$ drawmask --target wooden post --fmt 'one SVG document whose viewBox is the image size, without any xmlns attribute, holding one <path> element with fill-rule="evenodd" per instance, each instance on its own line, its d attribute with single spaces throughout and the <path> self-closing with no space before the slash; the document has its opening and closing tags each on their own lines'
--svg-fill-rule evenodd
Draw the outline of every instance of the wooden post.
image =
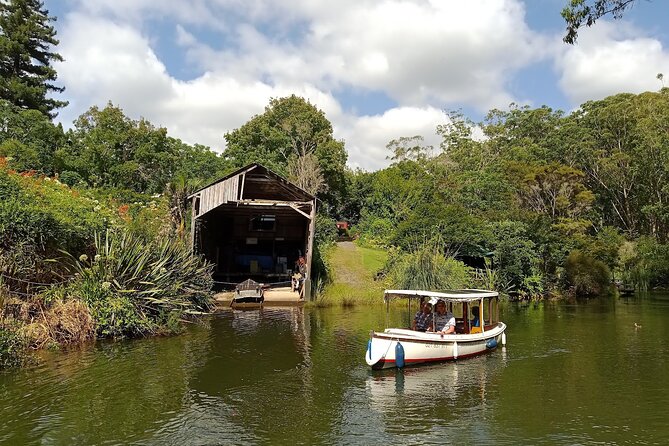
<svg viewBox="0 0 669 446">
<path fill-rule="evenodd" d="M 305 298 L 306 302 L 311 300 L 311 296 L 312 264 L 314 244 L 316 217 L 316 198 L 312 202 L 312 206 L 309 218 L 310 218 L 307 245 L 306 269 L 307 275 L 306 279 L 304 283 Z"/>
<path fill-rule="evenodd" d="M 197 217 L 196 210 L 197 203 L 199 200 L 199 196 L 194 196 L 192 200 L 191 207 L 191 226 L 190 230 L 191 246 L 191 251 L 194 255 L 195 251 L 195 229 Z"/>
</svg>

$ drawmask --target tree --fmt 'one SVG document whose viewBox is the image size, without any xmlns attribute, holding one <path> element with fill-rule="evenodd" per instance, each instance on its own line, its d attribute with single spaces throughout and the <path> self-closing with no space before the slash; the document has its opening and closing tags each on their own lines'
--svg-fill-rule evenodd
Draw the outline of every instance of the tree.
<svg viewBox="0 0 669 446">
<path fill-rule="evenodd" d="M 538 166 L 525 176 L 523 181 L 524 185 L 520 192 L 521 198 L 526 207 L 538 214 L 547 215 L 552 222 L 561 219 L 579 219 L 589 208 L 596 197 L 583 184 L 584 173 L 574 168 L 556 163 Z"/>
<path fill-rule="evenodd" d="M 433 147 L 423 145 L 425 139 L 421 136 L 418 135 L 410 137 L 400 137 L 399 139 L 391 140 L 385 147 L 394 155 L 385 158 L 398 162 L 406 160 L 425 160 L 432 157 Z"/>
<path fill-rule="evenodd" d="M 322 171 L 318 164 L 316 156 L 312 153 L 307 153 L 306 155 L 293 158 L 289 161 L 288 168 L 288 177 L 295 184 L 310 194 L 315 195 L 325 187 L 325 183 Z"/>
<path fill-rule="evenodd" d="M 178 174 L 188 179 L 198 178 L 202 180 L 210 180 L 223 174 L 226 169 L 225 161 L 205 147 L 198 145 L 191 147 L 177 139 L 169 137 L 165 128 L 158 128 L 145 119 L 133 120 L 126 116 L 120 108 L 110 103 L 104 108 L 92 107 L 75 121 L 75 129 L 69 132 L 70 146 L 57 151 L 60 172 L 74 173 L 91 186 L 120 188 L 142 193 L 162 193 L 167 185 Z"/>
<path fill-rule="evenodd" d="M 62 56 L 49 48 L 57 45 L 56 31 L 51 22 L 55 21 L 55 17 L 50 17 L 41 0 L 0 0 L 0 98 L 8 100 L 19 107 L 37 110 L 52 118 L 58 114 L 53 110 L 66 106 L 67 102 L 47 97 L 50 92 L 63 92 L 65 87 L 57 87 L 52 82 L 56 80 L 57 74 L 51 63 L 63 60 Z"/>
<path fill-rule="evenodd" d="M 9 167 L 15 170 L 34 170 L 49 175 L 54 174 L 54 154 L 58 148 L 64 145 L 65 137 L 62 127 L 54 125 L 47 116 L 36 110 L 27 110 L 12 104 L 8 101 L 0 99 L 0 156 L 12 157 L 9 163 Z"/>
<path fill-rule="evenodd" d="M 569 118 L 584 131 L 579 132 L 580 140 L 572 141 L 580 148 L 576 160 L 578 169 L 586 173 L 586 186 L 595 193 L 604 224 L 620 228 L 630 236 L 653 235 L 663 241 L 669 233 L 669 190 L 666 186 L 669 173 L 669 94 L 647 92 L 639 95 L 621 94 L 583 104 L 580 109 Z"/>
<path fill-rule="evenodd" d="M 570 0 L 567 6 L 562 10 L 561 14 L 567 23 L 566 34 L 563 40 L 565 43 L 574 44 L 578 36 L 578 30 L 584 25 L 590 27 L 600 18 L 611 13 L 614 19 L 618 19 L 622 17 L 626 9 L 632 6 L 638 0 L 594 0 L 591 4 L 587 4 L 585 0 Z"/>
<path fill-rule="evenodd" d="M 301 97 L 293 95 L 288 97 L 271 99 L 263 114 L 254 116 L 250 121 L 225 135 L 227 146 L 223 156 L 233 167 L 240 167 L 253 162 L 258 162 L 279 173 L 290 177 L 292 181 L 319 192 L 319 196 L 331 210 L 335 210 L 343 200 L 346 185 L 344 172 L 347 157 L 343 142 L 334 140 L 332 126 L 323 112 Z M 324 184 L 318 184 L 321 176 Z"/>
</svg>

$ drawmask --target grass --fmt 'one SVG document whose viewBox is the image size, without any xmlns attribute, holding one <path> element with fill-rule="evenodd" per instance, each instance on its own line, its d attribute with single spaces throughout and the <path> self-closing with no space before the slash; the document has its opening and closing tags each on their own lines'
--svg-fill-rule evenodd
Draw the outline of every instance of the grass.
<svg viewBox="0 0 669 446">
<path fill-rule="evenodd" d="M 326 259 L 333 276 L 333 281 L 325 286 L 317 295 L 313 305 L 320 307 L 340 306 L 349 307 L 357 305 L 373 305 L 382 303 L 383 292 L 385 285 L 382 280 L 375 280 L 377 274 L 385 264 L 387 257 L 387 251 L 359 246 L 353 243 L 338 243 L 326 253 Z"/>
<path fill-rule="evenodd" d="M 371 271 L 375 274 L 382 269 L 385 265 L 388 256 L 387 251 L 373 248 L 365 247 L 359 247 L 358 245 L 357 249 L 362 253 L 362 262 L 363 266 L 367 271 Z"/>
</svg>

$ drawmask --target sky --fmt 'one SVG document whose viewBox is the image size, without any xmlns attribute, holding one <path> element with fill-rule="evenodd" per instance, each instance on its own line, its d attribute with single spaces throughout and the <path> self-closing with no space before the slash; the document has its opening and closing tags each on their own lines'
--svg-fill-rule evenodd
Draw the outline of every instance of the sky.
<svg viewBox="0 0 669 446">
<path fill-rule="evenodd" d="M 56 49 L 66 61 L 56 64 L 58 83 L 67 89 L 58 97 L 70 101 L 56 119 L 69 129 L 76 118 L 95 105 L 103 107 L 110 101 L 132 119 L 145 118 L 185 142 L 205 144 L 218 153 L 225 150 L 224 135 L 262 113 L 271 99 L 297 94 L 321 109 L 333 125 L 334 138 L 345 141 L 349 166 L 372 171 L 389 165 L 387 143 L 402 136 L 423 136 L 427 145 L 440 146 L 436 126 L 447 123 L 446 111 L 458 110 L 478 123 L 491 108 L 508 109 L 511 103 L 538 107 L 544 105 L 569 112 L 585 102 L 624 92 L 658 91 L 663 85 L 656 75 L 664 72 L 669 80 L 669 0 L 638 0 L 621 20 L 601 19 L 593 27 L 581 29 L 576 46 L 562 43 L 565 25 L 560 12 L 568 0 L 73 0 L 44 0 L 45 8 L 58 19 L 55 24 L 60 42 Z"/>
</svg>

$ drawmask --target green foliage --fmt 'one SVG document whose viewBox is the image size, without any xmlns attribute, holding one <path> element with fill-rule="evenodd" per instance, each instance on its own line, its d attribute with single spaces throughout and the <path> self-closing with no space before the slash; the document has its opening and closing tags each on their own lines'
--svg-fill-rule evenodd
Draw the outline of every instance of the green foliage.
<svg viewBox="0 0 669 446">
<path fill-rule="evenodd" d="M 57 74 L 52 64 L 63 60 L 59 54 L 51 51 L 50 47 L 57 45 L 56 31 L 52 24 L 55 18 L 49 16 L 41 0 L 10 0 L 0 2 L 0 99 L 5 99 L 22 108 L 36 110 L 52 117 L 56 116 L 55 109 L 65 106 L 67 102 L 57 100 L 48 96 L 54 92 L 62 92 L 64 88 L 55 86 L 52 82 L 56 80 Z"/>
<path fill-rule="evenodd" d="M 622 270 L 622 279 L 625 284 L 632 285 L 636 288 L 642 290 L 646 290 L 652 287 L 662 286 L 669 283 L 669 244 L 663 244 L 651 237 L 641 237 L 635 241 L 623 244 L 620 250 L 620 262 Z"/>
<path fill-rule="evenodd" d="M 20 171 L 37 170 L 40 165 L 37 151 L 30 147 L 14 139 L 9 139 L 0 143 L 0 157 L 5 157 L 8 163 L 8 167 L 14 170 Z"/>
<path fill-rule="evenodd" d="M 81 181 L 92 187 L 116 188 L 151 194 L 160 193 L 178 176 L 184 177 L 187 181 L 194 178 L 206 181 L 223 174 L 228 168 L 226 162 L 206 147 L 200 145 L 190 146 L 176 139 L 169 137 L 165 128 L 158 128 L 143 118 L 136 121 L 126 116 L 120 108 L 110 103 L 104 108 L 92 107 L 75 121 L 75 129 L 68 134 L 70 144 L 58 150 L 55 155 L 56 169 L 66 175 L 67 184 L 75 184 Z"/>
<path fill-rule="evenodd" d="M 0 167 L 0 194 L 3 198 L 0 202 L 0 263 L 5 273 L 17 274 L 26 279 L 41 282 L 53 280 L 60 274 L 59 265 L 48 263 L 47 259 L 60 257 L 60 249 L 83 252 L 87 250 L 95 232 L 100 231 L 112 224 L 114 215 L 97 201 L 51 179 L 18 175 L 11 173 Z"/>
<path fill-rule="evenodd" d="M 414 251 L 409 253 L 402 251 L 397 251 L 389 260 L 387 277 L 392 286 L 399 289 L 417 289 L 438 291 L 467 288 L 471 281 L 472 271 L 461 262 L 445 255 L 438 245 L 433 243 L 427 243 Z"/>
<path fill-rule="evenodd" d="M 96 253 L 93 258 L 83 255 L 78 259 L 73 258 L 77 273 L 75 279 L 66 286 L 66 295 L 83 300 L 87 304 L 96 323 L 98 336 L 107 337 L 140 336 L 159 331 L 175 317 L 181 317 L 186 314 L 209 311 L 211 304 L 211 267 L 200 258 L 191 254 L 189 248 L 178 240 L 168 239 L 149 243 L 129 232 L 118 233 L 108 232 L 104 236 L 98 235 L 95 242 Z"/>
<path fill-rule="evenodd" d="M 393 222 L 388 218 L 378 217 L 364 212 L 355 230 L 359 235 L 360 244 L 375 247 L 386 247 L 391 245 L 391 241 L 395 230 Z"/>
<path fill-rule="evenodd" d="M 574 120 L 573 126 L 580 128 L 577 139 L 564 148 L 572 152 L 570 163 L 576 163 L 581 171 L 586 172 L 586 185 L 597 197 L 595 204 L 600 210 L 600 215 L 605 225 L 617 227 L 632 238 L 645 234 L 656 234 L 663 242 L 669 230 L 669 223 L 666 204 L 669 199 L 669 189 L 666 185 L 667 171 L 669 164 L 669 137 L 666 124 L 669 119 L 669 95 L 663 92 L 657 93 L 646 92 L 639 95 L 621 94 L 583 104 L 580 111 L 576 112 L 568 120 Z"/>
<path fill-rule="evenodd" d="M 482 246 L 489 235 L 487 226 L 484 221 L 468 214 L 464 208 L 456 205 L 442 205 L 435 203 L 421 203 L 416 209 L 411 212 L 407 218 L 398 225 L 393 238 L 393 244 L 406 250 L 410 250 L 422 241 L 437 238 L 442 242 L 446 250 L 460 255 L 479 256 L 486 252 Z"/>
<path fill-rule="evenodd" d="M 22 338 L 16 331 L 2 327 L 0 327 L 0 369 L 15 367 L 19 367 L 25 363 L 26 347 L 25 342 Z"/>
<path fill-rule="evenodd" d="M 317 294 L 319 288 L 323 288 L 332 279 L 332 272 L 328 262 L 327 252 L 334 244 L 337 236 L 336 221 L 324 214 L 318 212 L 316 220 L 314 247 L 314 251 L 311 268 L 312 274 L 312 287 Z"/>
<path fill-rule="evenodd" d="M 396 162 L 407 161 L 405 160 L 420 161 L 424 161 L 430 158 L 433 148 L 432 146 L 427 146 L 423 145 L 425 139 L 421 136 L 417 135 L 412 137 L 401 137 L 395 140 L 391 140 L 385 147 L 392 153 L 392 156 L 387 157 Z"/>
<path fill-rule="evenodd" d="M 487 257 L 484 261 L 484 268 L 480 269 L 473 269 L 473 284 L 474 288 L 486 290 L 494 290 L 503 289 L 500 285 L 500 279 L 499 272 L 492 267 L 492 260 Z"/>
<path fill-rule="evenodd" d="M 352 172 L 348 197 L 350 212 L 361 241 L 382 246 L 398 246 L 408 251 L 417 242 L 438 235 L 449 250 L 478 262 L 492 250 L 498 290 L 513 289 L 519 293 L 534 296 L 556 291 L 565 285 L 563 270 L 568 254 L 575 250 L 605 264 L 611 271 L 621 270 L 627 280 L 650 287 L 669 285 L 669 271 L 661 260 L 664 245 L 669 241 L 669 149 L 669 88 L 656 93 L 622 94 L 586 103 L 570 115 L 544 107 L 533 109 L 512 104 L 508 111 L 492 110 L 480 124 L 475 124 L 459 113 L 450 113 L 446 124 L 439 126 L 442 153 L 432 157 L 422 152 L 413 138 L 401 138 L 390 143 L 398 162 L 375 173 Z M 626 240 L 638 240 L 634 253 L 622 261 L 618 251 Z M 473 138 L 477 125 L 487 138 Z M 645 239 L 653 239 L 653 247 Z"/>
<path fill-rule="evenodd" d="M 619 251 L 625 240 L 618 229 L 609 226 L 605 226 L 598 231 L 595 237 L 588 242 L 582 250 L 597 260 L 604 262 L 611 271 L 617 270 L 619 263 Z"/>
<path fill-rule="evenodd" d="M 566 284 L 572 292 L 578 296 L 601 295 L 609 289 L 611 284 L 609 268 L 601 261 L 595 259 L 588 255 L 577 250 L 570 253 L 565 262 L 565 276 Z"/>
<path fill-rule="evenodd" d="M 594 199 L 594 195 L 582 184 L 584 173 L 571 167 L 557 163 L 553 163 L 546 165 L 538 165 L 525 175 L 521 190 L 521 199 L 526 207 L 538 214 L 546 215 L 553 221 L 576 220 L 588 211 Z"/>
<path fill-rule="evenodd" d="M 539 267 L 540 261 L 535 244 L 531 239 L 527 226 L 520 222 L 505 221 L 492 224 L 491 229 L 492 236 L 491 243 L 495 268 L 499 271 L 500 285 L 505 289 L 514 289 L 520 292 L 529 291 L 526 287 L 525 278 L 534 276 L 541 277 Z M 535 278 L 531 283 L 537 283 Z"/>
<path fill-rule="evenodd" d="M 606 15 L 611 14 L 615 20 L 622 17 L 626 9 L 632 6 L 638 0 L 591 0 L 588 2 L 585 0 L 570 0 L 561 13 L 567 25 L 565 37 L 563 39 L 565 43 L 572 44 L 576 43 L 579 28 L 585 25 L 589 27 L 593 25 L 598 19 Z"/>
<path fill-rule="evenodd" d="M 63 129 L 59 126 L 55 126 L 46 115 L 36 110 L 27 110 L 17 106 L 4 99 L 0 99 L 0 151 L 0 157 L 11 157 L 7 166 L 16 171 L 35 170 L 45 174 L 53 174 L 53 156 L 58 147 L 65 143 Z"/>
</svg>

